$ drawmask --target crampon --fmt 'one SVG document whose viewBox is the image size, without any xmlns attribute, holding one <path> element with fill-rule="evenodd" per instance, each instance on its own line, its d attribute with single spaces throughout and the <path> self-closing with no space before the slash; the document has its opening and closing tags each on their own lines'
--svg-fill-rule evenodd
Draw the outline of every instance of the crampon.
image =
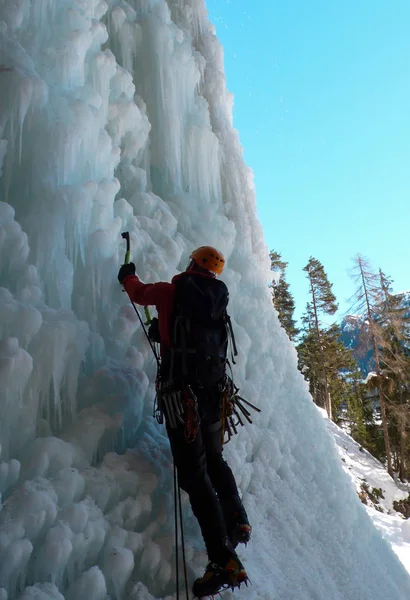
<svg viewBox="0 0 410 600">
<path fill-rule="evenodd" d="M 232 534 L 232 542 L 235 549 L 238 544 L 245 544 L 249 543 L 251 537 L 252 527 L 248 524 L 237 524 Z"/>
<path fill-rule="evenodd" d="M 200 598 L 212 598 L 217 594 L 225 590 L 239 588 L 243 584 L 247 586 L 250 582 L 247 574 L 239 559 L 231 558 L 224 567 L 211 562 L 207 566 L 204 576 L 195 580 L 192 590 L 195 597 Z"/>
</svg>

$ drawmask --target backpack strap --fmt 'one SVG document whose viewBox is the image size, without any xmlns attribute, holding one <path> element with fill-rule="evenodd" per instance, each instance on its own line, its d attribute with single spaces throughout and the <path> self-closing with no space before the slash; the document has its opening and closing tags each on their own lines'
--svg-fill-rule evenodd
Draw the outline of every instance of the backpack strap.
<svg viewBox="0 0 410 600">
<path fill-rule="evenodd" d="M 178 326 L 179 330 L 179 336 L 180 344 L 181 360 L 182 376 L 185 380 L 188 374 L 187 357 L 187 331 L 189 328 L 189 323 L 188 319 L 184 319 L 180 316 L 176 318 L 175 329 L 175 334 Z M 195 352 L 192 349 L 191 352 Z M 178 350 L 173 349 L 177 352 Z"/>
</svg>

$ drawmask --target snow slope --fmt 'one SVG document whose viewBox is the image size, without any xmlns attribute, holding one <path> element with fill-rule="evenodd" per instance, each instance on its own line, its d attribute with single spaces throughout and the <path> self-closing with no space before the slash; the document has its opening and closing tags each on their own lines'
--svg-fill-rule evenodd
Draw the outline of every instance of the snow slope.
<svg viewBox="0 0 410 600">
<path fill-rule="evenodd" d="M 86 600 L 175 598 L 171 456 L 164 431 L 152 418 L 156 366 L 136 316 L 115 278 L 125 252 L 121 231 L 130 231 L 133 259 L 144 281 L 167 279 L 186 266 L 191 249 L 206 243 L 218 246 L 228 259 L 224 277 L 231 294 L 230 308 L 240 354 L 234 375 L 243 395 L 264 411 L 229 444 L 226 453 L 234 469 L 254 527 L 253 541 L 242 555 L 254 585 L 235 598 L 290 600 L 406 600 L 410 594 L 410 576 L 372 523 L 341 465 L 332 439 L 312 403 L 296 365 L 296 353 L 278 322 L 269 293 L 270 263 L 256 209 L 252 175 L 244 164 L 237 133 L 232 128 L 232 98 L 225 88 L 222 52 L 201 0 L 0 0 L 0 435 L 2 452 L 0 470 L 0 599 Z M 184 497 L 184 513 L 190 581 L 204 569 L 206 559 L 196 522 Z"/>
<path fill-rule="evenodd" d="M 324 418 L 329 432 L 334 439 L 345 471 L 350 477 L 355 488 L 362 500 L 370 517 L 385 539 L 391 543 L 393 549 L 410 573 L 410 519 L 406 519 L 401 513 L 394 511 L 393 502 L 408 499 L 410 492 L 410 485 L 394 481 L 387 472 L 384 466 L 345 432 L 327 418 L 326 410 L 318 409 Z"/>
</svg>

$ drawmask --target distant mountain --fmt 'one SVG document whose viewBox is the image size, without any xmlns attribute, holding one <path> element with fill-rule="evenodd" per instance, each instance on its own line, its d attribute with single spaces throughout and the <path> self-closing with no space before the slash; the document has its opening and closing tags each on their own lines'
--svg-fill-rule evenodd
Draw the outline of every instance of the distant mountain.
<svg viewBox="0 0 410 600">
<path fill-rule="evenodd" d="M 360 331 L 365 323 L 365 315 L 347 315 L 343 320 L 341 324 L 341 338 L 346 348 L 351 349 L 358 364 L 361 371 L 366 375 L 374 369 L 373 355 L 373 351 L 365 346 L 360 339 Z M 410 316 L 410 291 L 396 294 L 395 296 L 401 299 L 402 306 L 408 308 L 408 313 Z"/>
</svg>

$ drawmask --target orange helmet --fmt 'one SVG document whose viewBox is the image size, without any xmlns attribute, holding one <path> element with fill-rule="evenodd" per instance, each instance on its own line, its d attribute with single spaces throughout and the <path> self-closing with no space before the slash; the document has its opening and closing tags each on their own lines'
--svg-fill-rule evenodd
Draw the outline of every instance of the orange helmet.
<svg viewBox="0 0 410 600">
<path fill-rule="evenodd" d="M 222 272 L 225 264 L 225 260 L 222 254 L 217 250 L 213 247 L 209 246 L 201 246 L 192 252 L 190 259 L 194 260 L 197 265 L 215 274 L 220 275 Z"/>
</svg>

